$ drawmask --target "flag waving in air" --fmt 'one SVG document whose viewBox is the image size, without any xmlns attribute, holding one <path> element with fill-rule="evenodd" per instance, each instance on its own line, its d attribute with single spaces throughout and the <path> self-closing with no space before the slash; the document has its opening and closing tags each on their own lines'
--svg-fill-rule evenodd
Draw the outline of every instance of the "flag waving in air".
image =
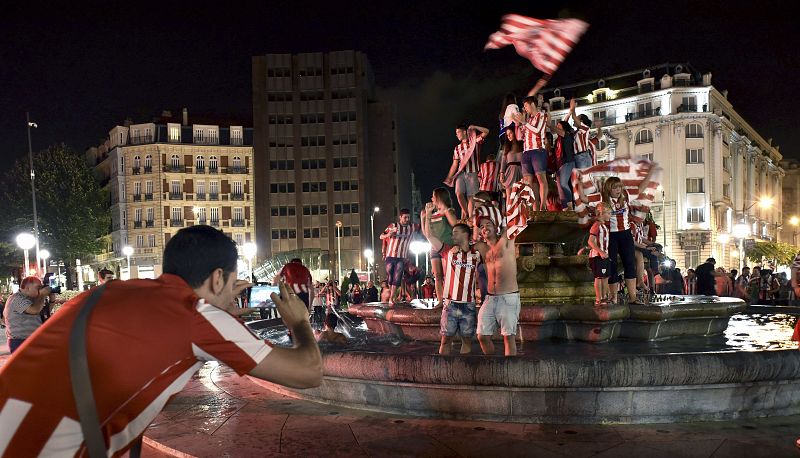
<svg viewBox="0 0 800 458">
<path fill-rule="evenodd" d="M 526 58 L 538 69 L 547 76 L 540 81 L 545 82 L 556 70 L 577 43 L 588 27 L 586 22 L 576 19 L 537 19 L 514 14 L 503 16 L 500 30 L 490 36 L 484 49 L 497 49 L 510 45 L 514 46 L 518 54 Z"/>
</svg>

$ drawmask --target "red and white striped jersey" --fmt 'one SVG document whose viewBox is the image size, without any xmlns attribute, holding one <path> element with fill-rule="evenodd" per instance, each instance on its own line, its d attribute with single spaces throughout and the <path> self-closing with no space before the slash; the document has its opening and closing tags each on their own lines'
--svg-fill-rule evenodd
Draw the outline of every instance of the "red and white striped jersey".
<svg viewBox="0 0 800 458">
<path fill-rule="evenodd" d="M 442 258 L 445 276 L 444 285 L 444 298 L 459 302 L 474 302 L 474 297 L 475 283 L 477 276 L 477 267 L 481 260 L 480 252 L 475 249 L 474 245 L 470 245 L 469 251 L 464 252 L 457 246 L 444 245 L 440 251 Z"/>
<path fill-rule="evenodd" d="M 309 293 L 312 288 L 312 277 L 309 270 L 302 263 L 293 262 L 285 264 L 281 271 L 280 275 L 283 279 L 292 289 L 296 293 Z"/>
<path fill-rule="evenodd" d="M 549 117 L 546 113 L 538 112 L 525 123 L 520 126 L 524 133 L 524 151 L 528 151 L 536 149 L 543 149 L 546 127 Z"/>
<path fill-rule="evenodd" d="M 630 224 L 631 233 L 634 243 L 645 244 L 646 240 L 646 235 L 644 232 L 643 223 L 640 221 L 631 220 L 629 224 Z"/>
<path fill-rule="evenodd" d="M 271 348 L 265 341 L 258 339 L 236 318 L 227 312 L 201 300 L 184 280 L 174 275 L 164 274 L 155 280 L 131 280 L 110 282 L 89 318 L 87 330 L 87 352 L 96 407 L 109 455 L 120 456 L 150 424 L 174 394 L 178 393 L 206 361 L 217 360 L 231 367 L 240 375 L 248 373 L 270 353 Z M 84 440 L 73 397 L 68 361 L 70 331 L 89 293 L 85 293 L 68 302 L 27 340 L 0 371 L 0 423 L 3 433 L 0 449 L 1 456 L 85 456 Z"/>
<path fill-rule="evenodd" d="M 599 143 L 598 137 L 590 137 L 590 128 L 582 123 L 581 123 L 575 134 L 575 152 L 578 153 L 589 151 L 593 159 L 593 165 L 597 146 Z"/>
<path fill-rule="evenodd" d="M 609 230 L 605 223 L 595 222 L 590 230 L 590 235 L 594 235 L 598 241 L 598 245 L 602 248 L 604 252 L 608 253 L 609 235 Z M 597 257 L 602 255 L 593 248 L 592 248 L 589 255 L 591 257 Z"/>
<path fill-rule="evenodd" d="M 630 207 L 628 203 L 627 196 L 623 195 L 617 201 L 612 203 L 611 218 L 609 222 L 609 228 L 610 232 L 621 232 L 630 229 L 630 221 L 629 217 L 630 213 Z"/>
<path fill-rule="evenodd" d="M 478 173 L 478 159 L 484 139 L 481 135 L 476 135 L 471 132 L 467 134 L 470 139 L 474 139 L 474 150 L 471 146 L 468 140 L 462 142 L 454 148 L 454 154 L 453 159 L 459 161 L 459 170 L 468 173 Z M 464 164 L 465 158 L 468 154 L 469 156 Z"/>
<path fill-rule="evenodd" d="M 489 161 L 487 160 L 480 165 L 480 169 L 478 173 L 479 183 L 479 189 L 483 191 L 494 192 L 498 191 L 498 165 L 496 161 Z"/>
<path fill-rule="evenodd" d="M 384 240 L 388 243 L 383 255 L 387 258 L 390 257 L 396 257 L 403 258 L 407 257 L 407 252 L 413 237 L 420 231 L 420 224 L 415 224 L 401 225 L 396 223 L 392 223 L 385 229 L 384 233 L 390 236 Z"/>
</svg>

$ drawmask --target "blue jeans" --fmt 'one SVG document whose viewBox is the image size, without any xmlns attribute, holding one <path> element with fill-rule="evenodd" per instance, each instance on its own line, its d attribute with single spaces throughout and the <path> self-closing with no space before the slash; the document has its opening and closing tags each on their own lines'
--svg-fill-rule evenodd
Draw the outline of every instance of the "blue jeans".
<svg viewBox="0 0 800 458">
<path fill-rule="evenodd" d="M 10 338 L 8 341 L 9 352 L 13 354 L 22 344 L 26 339 Z"/>
<path fill-rule="evenodd" d="M 582 169 L 587 168 L 592 166 L 592 157 L 590 151 L 586 151 L 575 154 L 575 168 Z"/>
<path fill-rule="evenodd" d="M 571 175 L 575 166 L 575 162 L 569 162 L 562 165 L 558 170 L 558 190 L 562 208 L 567 208 L 567 205 L 573 203 L 573 193 L 571 185 Z"/>
<path fill-rule="evenodd" d="M 387 257 L 385 260 L 385 264 L 387 276 L 387 283 L 391 286 L 401 286 L 405 263 L 405 258 L 395 257 Z"/>
</svg>

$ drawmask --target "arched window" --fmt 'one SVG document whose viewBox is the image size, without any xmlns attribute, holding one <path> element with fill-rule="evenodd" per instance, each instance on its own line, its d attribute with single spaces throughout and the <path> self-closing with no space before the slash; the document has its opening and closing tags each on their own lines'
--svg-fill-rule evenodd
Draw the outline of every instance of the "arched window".
<svg viewBox="0 0 800 458">
<path fill-rule="evenodd" d="M 209 157 L 209 170 L 215 173 L 218 169 L 218 157 L 213 155 Z"/>
<path fill-rule="evenodd" d="M 686 138 L 703 138 L 703 130 L 701 125 L 697 123 L 692 123 L 687 125 L 686 132 Z"/>
<path fill-rule="evenodd" d="M 234 156 L 232 159 L 232 167 L 237 168 L 241 168 L 242 166 L 242 161 L 241 157 L 237 156 Z"/>
<path fill-rule="evenodd" d="M 146 170 L 146 172 L 152 169 L 152 155 L 149 154 L 145 156 L 144 162 L 144 166 Z"/>
<path fill-rule="evenodd" d="M 652 132 L 648 129 L 642 129 L 637 133 L 636 138 L 636 144 L 644 144 L 653 142 L 653 136 Z"/>
<path fill-rule="evenodd" d="M 140 164 L 141 162 L 140 157 L 139 155 L 135 155 L 133 161 L 133 167 L 137 169 L 140 168 Z"/>
<path fill-rule="evenodd" d="M 180 158 L 178 155 L 174 154 L 171 157 L 171 166 L 173 169 L 177 169 L 180 168 Z"/>
<path fill-rule="evenodd" d="M 205 161 L 204 156 L 200 155 L 197 155 L 195 159 L 195 166 L 197 170 L 204 170 L 205 166 Z"/>
</svg>

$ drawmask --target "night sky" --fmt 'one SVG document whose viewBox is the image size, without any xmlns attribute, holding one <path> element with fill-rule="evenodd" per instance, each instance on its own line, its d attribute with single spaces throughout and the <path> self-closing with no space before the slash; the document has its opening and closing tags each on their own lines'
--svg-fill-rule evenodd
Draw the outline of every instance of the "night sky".
<svg viewBox="0 0 800 458">
<path fill-rule="evenodd" d="M 511 49 L 483 52 L 487 37 L 498 28 L 502 14 L 512 12 L 541 18 L 578 17 L 590 23 L 588 32 L 555 75 L 551 85 L 585 80 L 667 62 L 689 62 L 700 72 L 712 72 L 715 88 L 728 89 L 730 102 L 765 139 L 771 137 L 786 157 L 800 158 L 800 130 L 795 127 L 798 62 L 797 36 L 800 28 L 788 2 L 637 2 L 633 1 L 543 2 L 276 2 L 249 4 L 230 2 L 105 2 L 87 6 L 68 4 L 63 8 L 32 2 L 15 2 L 5 6 L 0 24 L 0 156 L 6 162 L 26 152 L 25 110 L 30 110 L 39 127 L 33 134 L 34 150 L 62 141 L 80 151 L 99 143 L 111 127 L 129 117 L 143 122 L 167 108 L 177 114 L 184 105 L 192 113 L 252 119 L 251 64 L 252 55 L 357 49 L 367 54 L 373 66 L 379 98 L 398 103 L 402 153 L 412 157 L 425 194 L 446 175 L 455 142 L 453 126 L 463 120 L 495 129 L 502 95 L 510 90 L 522 96 L 540 75 Z"/>
</svg>

